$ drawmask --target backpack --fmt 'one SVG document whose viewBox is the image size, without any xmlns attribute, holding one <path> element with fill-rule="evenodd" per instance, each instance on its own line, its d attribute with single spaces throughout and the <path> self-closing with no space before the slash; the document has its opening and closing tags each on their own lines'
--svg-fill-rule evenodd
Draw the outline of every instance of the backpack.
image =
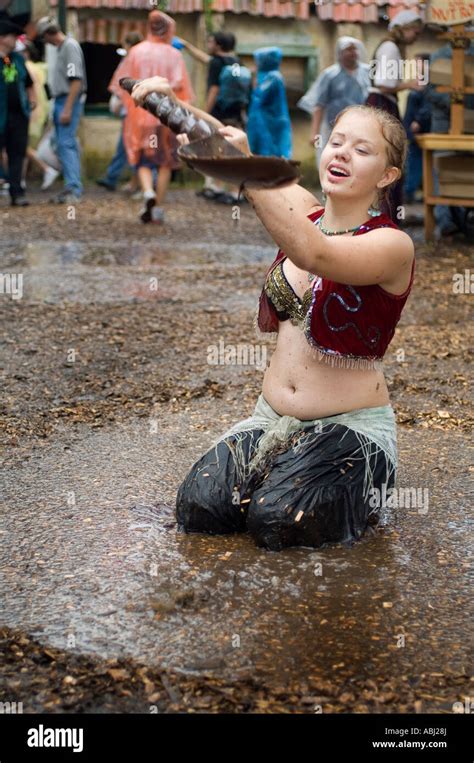
<svg viewBox="0 0 474 763">
<path fill-rule="evenodd" d="M 220 107 L 227 108 L 234 106 L 238 106 L 242 108 L 246 108 L 250 101 L 250 97 L 252 81 L 252 74 L 248 67 L 237 63 L 228 64 L 223 67 L 219 76 L 219 92 L 217 100 Z"/>
</svg>

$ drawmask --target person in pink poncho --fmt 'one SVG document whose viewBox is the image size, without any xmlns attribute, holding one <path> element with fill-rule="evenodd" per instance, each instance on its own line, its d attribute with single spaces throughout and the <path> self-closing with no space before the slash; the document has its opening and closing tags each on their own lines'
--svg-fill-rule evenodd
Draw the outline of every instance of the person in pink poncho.
<svg viewBox="0 0 474 763">
<path fill-rule="evenodd" d="M 181 52 L 171 45 L 176 26 L 173 19 L 161 11 L 153 10 L 148 17 L 149 30 L 146 39 L 133 47 L 123 62 L 117 69 L 110 84 L 110 90 L 120 96 L 128 113 L 124 122 L 124 143 L 130 165 L 137 168 L 137 173 L 144 196 L 144 207 L 141 211 L 140 218 L 144 223 L 153 222 L 164 223 L 164 211 L 162 207 L 173 170 L 181 166 L 177 155 L 178 143 L 174 134 L 155 117 L 136 105 L 130 95 L 120 88 L 119 81 L 123 76 L 139 80 L 158 75 L 164 77 L 169 81 L 178 97 L 184 102 L 192 102 L 195 96 Z M 156 191 L 153 187 L 153 170 L 157 166 L 158 171 Z"/>
</svg>

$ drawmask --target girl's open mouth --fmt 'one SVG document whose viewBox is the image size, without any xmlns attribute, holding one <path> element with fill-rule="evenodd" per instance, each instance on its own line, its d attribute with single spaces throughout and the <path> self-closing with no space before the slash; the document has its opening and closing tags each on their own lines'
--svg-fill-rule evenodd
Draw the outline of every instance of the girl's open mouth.
<svg viewBox="0 0 474 763">
<path fill-rule="evenodd" d="M 342 178 L 349 177 L 350 173 L 346 170 L 342 168 L 335 165 L 329 165 L 327 169 L 328 174 L 332 177 L 337 178 Z"/>
</svg>

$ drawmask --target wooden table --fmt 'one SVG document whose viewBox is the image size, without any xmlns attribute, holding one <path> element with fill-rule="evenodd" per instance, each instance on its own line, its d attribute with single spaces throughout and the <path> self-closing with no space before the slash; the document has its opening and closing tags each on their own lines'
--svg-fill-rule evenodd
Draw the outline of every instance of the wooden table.
<svg viewBox="0 0 474 763">
<path fill-rule="evenodd" d="M 441 205 L 474 207 L 474 199 L 465 199 L 458 197 L 434 196 L 433 159 L 433 151 L 474 151 L 474 135 L 460 134 L 448 134 L 426 133 L 415 137 L 423 152 L 423 182 L 424 204 L 424 229 L 426 241 L 433 239 L 435 226 L 434 205 Z"/>
</svg>

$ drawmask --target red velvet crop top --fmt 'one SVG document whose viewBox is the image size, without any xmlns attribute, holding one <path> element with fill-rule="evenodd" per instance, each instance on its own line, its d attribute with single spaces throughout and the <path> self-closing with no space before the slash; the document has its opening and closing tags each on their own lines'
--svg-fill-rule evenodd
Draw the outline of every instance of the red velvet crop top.
<svg viewBox="0 0 474 763">
<path fill-rule="evenodd" d="M 409 286 L 403 294 L 397 295 L 390 293 L 377 284 L 354 287 L 317 276 L 301 299 L 294 291 L 285 276 L 282 265 L 286 256 L 282 250 L 278 250 L 277 256 L 267 272 L 254 319 L 254 327 L 259 338 L 278 331 L 279 321 L 288 319 L 302 329 L 310 348 L 318 359 L 336 365 L 357 368 L 380 368 L 382 359 L 393 336 L 403 308 L 411 290 L 414 276 L 415 259 L 413 263 Z M 387 215 L 381 215 L 366 222 L 354 235 L 360 235 L 380 227 L 398 228 Z M 324 210 L 320 209 L 307 215 L 317 225 Z"/>
</svg>

